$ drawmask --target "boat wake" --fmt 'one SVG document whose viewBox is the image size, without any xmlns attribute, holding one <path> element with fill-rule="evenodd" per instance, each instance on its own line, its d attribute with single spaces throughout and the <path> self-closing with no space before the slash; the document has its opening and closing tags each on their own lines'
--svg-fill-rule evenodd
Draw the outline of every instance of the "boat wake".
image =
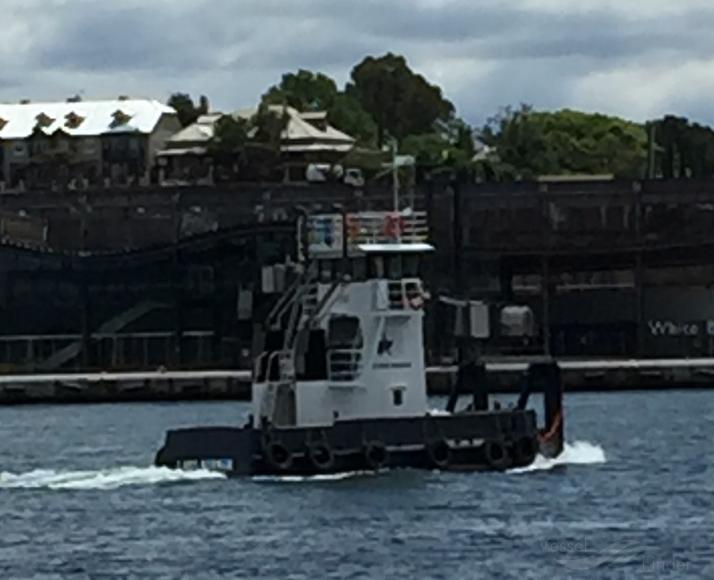
<svg viewBox="0 0 714 580">
<path fill-rule="evenodd" d="M 606 463 L 606 458 L 604 450 L 601 446 L 587 442 L 581 441 L 577 441 L 571 444 L 566 443 L 565 448 L 562 454 L 555 458 L 546 458 L 540 455 L 536 459 L 533 464 L 527 467 L 510 470 L 508 473 L 515 474 L 519 474 L 543 471 L 547 471 L 559 466 L 574 465 L 589 465 L 602 464 Z"/>
<path fill-rule="evenodd" d="M 121 467 L 112 469 L 89 471 L 71 471 L 37 470 L 21 474 L 0 472 L 0 490 L 7 489 L 40 489 L 63 490 L 110 490 L 130 486 L 142 486 L 169 483 L 215 479 L 222 479 L 226 476 L 217 472 L 203 470 L 189 471 L 179 471 L 161 467 Z"/>
<path fill-rule="evenodd" d="M 369 476 L 374 476 L 381 472 L 367 471 L 355 471 L 351 472 L 344 472 L 327 474 L 304 476 L 293 475 L 283 476 L 274 475 L 254 476 L 250 479 L 255 482 L 266 483 L 293 483 L 316 482 L 325 482 L 340 481 L 355 478 Z"/>
</svg>

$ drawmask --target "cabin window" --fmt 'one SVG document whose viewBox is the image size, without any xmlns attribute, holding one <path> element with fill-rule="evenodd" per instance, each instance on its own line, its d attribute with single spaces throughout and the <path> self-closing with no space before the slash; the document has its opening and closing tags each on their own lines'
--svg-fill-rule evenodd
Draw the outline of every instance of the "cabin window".
<svg viewBox="0 0 714 580">
<path fill-rule="evenodd" d="M 329 283 L 337 279 L 337 274 L 338 260 L 318 260 L 318 276 L 319 282 L 324 283 Z"/>
<path fill-rule="evenodd" d="M 393 388 L 392 391 L 393 405 L 397 407 L 402 406 L 404 401 L 404 389 L 400 387 L 401 388 Z"/>
<path fill-rule="evenodd" d="M 354 258 L 352 261 L 352 276 L 355 281 L 362 281 L 367 279 L 367 262 L 366 258 Z"/>
<path fill-rule="evenodd" d="M 328 335 L 329 349 L 358 349 L 362 347 L 362 336 L 359 318 L 351 316 L 341 315 L 331 317 L 329 322 Z"/>
<path fill-rule="evenodd" d="M 387 256 L 387 277 L 392 280 L 401 280 L 403 277 L 403 271 L 402 256 L 400 255 Z"/>
<path fill-rule="evenodd" d="M 419 256 L 415 255 L 404 255 L 403 258 L 403 272 L 405 277 L 409 277 L 413 278 L 419 276 L 419 269 L 420 263 Z"/>
<path fill-rule="evenodd" d="M 385 269 L 384 258 L 381 256 L 374 256 L 370 258 L 369 267 L 369 274 L 371 278 L 381 279 L 385 277 Z"/>
</svg>

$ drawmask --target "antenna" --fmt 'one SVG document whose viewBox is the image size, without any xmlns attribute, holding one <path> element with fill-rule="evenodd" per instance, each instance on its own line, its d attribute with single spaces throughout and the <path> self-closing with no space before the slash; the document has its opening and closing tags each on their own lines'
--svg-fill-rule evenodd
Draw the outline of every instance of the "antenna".
<svg viewBox="0 0 714 580">
<path fill-rule="evenodd" d="M 397 161 L 398 145 L 396 139 L 392 141 L 392 165 L 393 187 L 393 209 L 395 213 L 399 213 L 399 178 L 398 174 Z"/>
</svg>

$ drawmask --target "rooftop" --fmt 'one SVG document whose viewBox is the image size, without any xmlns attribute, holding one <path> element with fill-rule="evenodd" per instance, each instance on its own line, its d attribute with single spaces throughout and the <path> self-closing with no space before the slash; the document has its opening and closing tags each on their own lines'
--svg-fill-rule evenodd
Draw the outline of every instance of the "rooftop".
<svg viewBox="0 0 714 580">
<path fill-rule="evenodd" d="M 110 133 L 131 132 L 148 134 L 152 132 L 162 115 L 176 115 L 175 110 L 155 100 L 141 99 L 116 99 L 110 100 L 59 102 L 45 102 L 13 104 L 0 103 L 0 139 L 25 139 L 35 132 L 40 131 L 47 135 L 52 135 L 59 131 L 72 136 L 93 136 Z"/>
</svg>

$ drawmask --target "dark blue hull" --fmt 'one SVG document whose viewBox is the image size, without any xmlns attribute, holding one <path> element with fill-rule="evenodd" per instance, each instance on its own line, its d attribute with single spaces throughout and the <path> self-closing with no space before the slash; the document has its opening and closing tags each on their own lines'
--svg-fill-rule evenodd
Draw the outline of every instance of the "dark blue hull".
<svg viewBox="0 0 714 580">
<path fill-rule="evenodd" d="M 468 412 L 452 415 L 341 421 L 330 427 L 321 428 L 269 427 L 260 430 L 249 426 L 241 428 L 197 428 L 168 431 L 165 443 L 156 456 L 156 465 L 182 469 L 203 468 L 219 470 L 231 475 L 309 475 L 401 467 L 424 469 L 457 470 L 502 470 L 530 465 L 542 448 L 534 411 L 512 409 L 484 412 Z"/>
</svg>

